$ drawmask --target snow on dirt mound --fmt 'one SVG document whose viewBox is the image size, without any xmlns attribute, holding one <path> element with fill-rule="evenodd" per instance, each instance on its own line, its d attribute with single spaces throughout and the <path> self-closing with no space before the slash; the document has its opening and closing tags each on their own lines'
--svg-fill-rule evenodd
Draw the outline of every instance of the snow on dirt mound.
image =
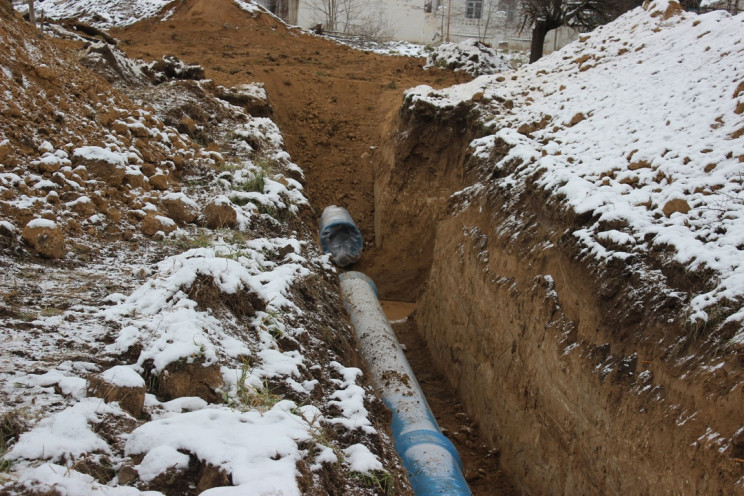
<svg viewBox="0 0 744 496">
<path fill-rule="evenodd" d="M 462 199 L 493 191 L 519 191 L 531 183 L 587 221 L 570 233 L 582 244 L 585 254 L 605 263 L 619 262 L 643 271 L 642 279 L 667 281 L 672 288 L 683 279 L 688 288 L 671 295 L 685 303 L 690 325 L 711 330 L 724 325 L 721 337 L 731 344 L 744 345 L 744 255 L 744 183 L 742 176 L 744 156 L 744 13 L 734 17 L 719 11 L 701 15 L 684 13 L 675 1 L 659 0 L 634 10 L 555 53 L 509 76 L 486 76 L 441 92 L 424 85 L 407 92 L 407 101 L 447 107 L 470 99 L 482 101 L 483 122 L 496 132 L 472 142 L 472 151 L 482 162 L 484 180 L 459 195 Z M 643 269 L 635 261 L 650 254 L 659 262 Z"/>
<path fill-rule="evenodd" d="M 102 28 L 109 28 L 115 26 L 126 26 L 155 15 L 173 0 L 140 0 L 120 1 L 98 0 L 67 0 L 62 2 L 48 0 L 35 2 L 35 8 L 38 12 L 43 10 L 45 16 L 54 19 L 65 19 L 76 18 Z M 24 14 L 28 12 L 27 2 L 23 0 L 14 0 L 13 4 L 18 11 Z"/>
<path fill-rule="evenodd" d="M 286 151 L 263 86 L 247 81 L 230 89 L 159 69 L 156 84 L 106 69 L 107 64 L 137 72 L 140 65 L 117 57 L 95 57 L 91 64 L 117 83 L 118 91 L 24 21 L 4 3 L 0 8 L 0 75 L 0 267 L 0 323 L 3 352 L 0 356 L 0 494 L 325 494 L 342 485 L 346 494 L 375 494 L 379 487 L 408 495 L 408 484 L 384 428 L 384 407 L 369 388 L 360 369 L 343 365 L 353 359 L 353 338 L 337 295 L 335 269 L 312 240 L 315 228 L 304 225 L 308 204 L 303 192 L 303 173 Z"/>
<path fill-rule="evenodd" d="M 64 2 L 42 1 L 35 4 L 36 11 L 44 11 L 44 15 L 52 19 L 67 19 L 76 18 L 102 28 L 109 28 L 113 26 L 127 26 L 143 19 L 154 16 L 164 7 L 169 4 L 172 0 L 138 0 L 124 1 L 92 0 L 69 0 Z M 24 0 L 20 1 L 16 0 L 12 2 L 18 11 L 24 14 L 28 12 L 28 3 Z"/>
<path fill-rule="evenodd" d="M 435 47 L 428 54 L 425 68 L 442 67 L 457 71 L 464 71 L 474 76 L 483 75 L 512 70 L 512 58 L 509 53 L 496 50 L 485 44 L 475 39 L 470 39 L 457 43 L 443 43 Z"/>
<path fill-rule="evenodd" d="M 61 1 L 44 0 L 36 2 L 35 8 L 38 15 L 42 10 L 47 18 L 57 20 L 76 19 L 101 29 L 109 29 L 115 27 L 125 27 L 148 18 L 154 17 L 161 14 L 160 20 L 165 21 L 178 11 L 187 12 L 195 17 L 216 16 L 227 22 L 230 20 L 231 12 L 219 12 L 220 7 L 215 7 L 212 2 L 175 2 L 171 0 L 139 0 L 119 1 L 97 0 L 71 0 Z M 235 0 L 231 3 L 248 14 L 269 13 L 266 9 L 253 2 L 244 0 Z M 13 5 L 21 14 L 27 14 L 28 10 L 27 0 L 14 0 Z"/>
</svg>

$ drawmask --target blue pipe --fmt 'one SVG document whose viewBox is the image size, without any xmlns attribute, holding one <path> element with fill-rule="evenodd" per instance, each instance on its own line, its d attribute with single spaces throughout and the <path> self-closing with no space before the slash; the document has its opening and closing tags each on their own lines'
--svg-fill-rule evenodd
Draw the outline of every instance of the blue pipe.
<svg viewBox="0 0 744 496">
<path fill-rule="evenodd" d="M 392 433 L 397 451 L 407 471 L 416 496 L 444 495 L 453 496 L 472 495 L 463 476 L 461 460 L 452 442 L 442 434 L 401 347 L 387 319 L 379 302 L 375 285 L 366 275 L 358 272 L 341 273 L 341 287 L 345 305 L 350 314 L 352 323 L 357 335 L 360 351 L 371 373 L 373 382 L 393 414 Z"/>
</svg>

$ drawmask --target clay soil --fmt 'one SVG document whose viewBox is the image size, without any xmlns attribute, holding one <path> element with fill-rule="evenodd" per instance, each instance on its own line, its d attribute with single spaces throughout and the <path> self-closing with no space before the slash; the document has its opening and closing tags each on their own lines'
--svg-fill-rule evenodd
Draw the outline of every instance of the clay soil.
<svg viewBox="0 0 744 496">
<path fill-rule="evenodd" d="M 401 106 L 404 89 L 421 84 L 442 87 L 467 81 L 469 77 L 462 73 L 423 70 L 424 60 L 367 53 L 289 28 L 268 16 L 253 18 L 228 0 L 186 0 L 167 21 L 148 20 L 111 33 L 130 57 L 150 60 L 171 54 L 189 63 L 198 63 L 204 67 L 206 77 L 225 87 L 257 81 L 264 83 L 274 110 L 273 117 L 283 132 L 287 150 L 305 172 L 306 191 L 317 218 L 325 205 L 336 204 L 346 207 L 359 226 L 365 240 L 365 265 L 392 265 L 375 259 L 373 223 L 374 213 L 374 149 L 379 145 L 383 124 Z M 458 399 L 433 365 L 425 345 L 418 336 L 412 318 L 396 326 L 415 372 L 444 431 L 455 443 L 463 460 L 465 473 L 475 495 L 518 494 L 500 469 L 498 453 L 490 451 L 481 439 L 477 428 L 463 412 Z"/>
</svg>

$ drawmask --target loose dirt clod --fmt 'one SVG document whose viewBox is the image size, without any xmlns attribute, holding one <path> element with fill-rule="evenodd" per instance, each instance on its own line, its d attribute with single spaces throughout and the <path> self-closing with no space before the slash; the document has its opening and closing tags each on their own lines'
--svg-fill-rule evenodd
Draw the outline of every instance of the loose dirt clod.
<svg viewBox="0 0 744 496">
<path fill-rule="evenodd" d="M 210 403 L 215 403 L 221 400 L 218 390 L 224 384 L 219 365 L 215 364 L 205 365 L 197 358 L 194 362 L 181 361 L 173 362 L 159 373 L 157 383 L 157 394 L 168 400 L 184 397 L 199 397 Z"/>
<path fill-rule="evenodd" d="M 39 255 L 46 258 L 58 259 L 64 257 L 66 253 L 65 244 L 65 239 L 60 229 L 56 224 L 46 225 L 40 225 L 30 224 L 25 226 L 22 233 L 22 239 Z"/>
<path fill-rule="evenodd" d="M 119 402 L 120 407 L 136 418 L 140 416 L 144 405 L 145 395 L 145 387 L 129 387 L 116 385 L 106 381 L 103 377 L 94 374 L 88 377 L 87 395 L 101 398 L 107 402 Z"/>
</svg>

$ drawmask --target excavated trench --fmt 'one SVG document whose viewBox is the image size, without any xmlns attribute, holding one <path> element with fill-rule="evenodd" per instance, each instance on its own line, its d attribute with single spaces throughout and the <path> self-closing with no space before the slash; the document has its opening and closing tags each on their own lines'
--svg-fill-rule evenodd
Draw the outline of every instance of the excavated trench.
<svg viewBox="0 0 744 496">
<path fill-rule="evenodd" d="M 225 2 L 201 2 L 157 25 L 144 22 L 116 34 L 131 55 L 148 59 L 167 53 L 204 65 L 207 77 L 226 87 L 252 80 L 264 82 L 291 156 L 305 170 L 308 196 L 319 214 L 323 207 L 334 203 L 348 208 L 366 238 L 362 260 L 352 267 L 374 279 L 414 370 L 441 426 L 459 450 L 473 494 L 731 494 L 732 483 L 743 476 L 744 434 L 733 440 L 734 458 L 720 456 L 712 438 L 699 438 L 711 424 L 720 432 L 735 433 L 740 426 L 741 394 L 724 366 L 708 375 L 695 375 L 657 346 L 685 332 L 671 317 L 678 309 L 655 298 L 657 290 L 627 276 L 622 267 L 599 267 L 582 258 L 569 233 L 584 221 L 549 202 L 537 188 L 506 198 L 492 193 L 469 205 L 453 203 L 451 194 L 476 181 L 477 162 L 468 152 L 468 145 L 479 131 L 470 102 L 445 110 L 401 104 L 401 90 L 422 83 L 448 87 L 467 78 L 450 72 L 430 73 L 409 60 L 363 54 L 288 29 L 267 18 L 244 19 Z M 706 355 L 704 349 L 684 351 Z"/>
</svg>

